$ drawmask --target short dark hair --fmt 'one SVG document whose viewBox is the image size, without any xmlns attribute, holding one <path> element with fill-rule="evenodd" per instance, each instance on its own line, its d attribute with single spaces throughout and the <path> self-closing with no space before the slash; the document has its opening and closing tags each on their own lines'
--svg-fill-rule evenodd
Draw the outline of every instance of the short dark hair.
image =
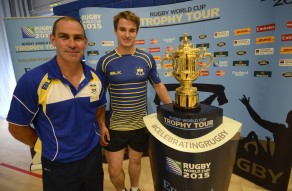
<svg viewBox="0 0 292 191">
<path fill-rule="evenodd" d="M 70 21 L 74 21 L 79 23 L 83 30 L 84 36 L 86 37 L 85 31 L 83 26 L 81 22 L 75 18 L 70 16 L 65 16 L 63 17 L 62 17 L 58 19 L 54 22 L 52 30 L 52 34 L 55 36 L 56 31 L 58 22 L 62 20 Z"/>
<path fill-rule="evenodd" d="M 137 27 L 137 32 L 138 32 L 140 24 L 140 19 L 134 12 L 128 11 L 123 11 L 125 12 L 121 12 L 114 16 L 113 20 L 114 24 L 114 28 L 116 32 L 117 30 L 118 23 L 121 18 L 123 18 L 127 20 L 129 20 L 135 23 Z"/>
</svg>

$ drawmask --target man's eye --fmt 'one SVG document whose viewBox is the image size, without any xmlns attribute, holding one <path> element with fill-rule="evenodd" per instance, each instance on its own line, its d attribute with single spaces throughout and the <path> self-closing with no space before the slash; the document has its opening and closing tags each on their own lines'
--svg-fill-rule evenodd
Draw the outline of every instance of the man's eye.
<svg viewBox="0 0 292 191">
<path fill-rule="evenodd" d="M 61 36 L 58 38 L 64 39 L 68 39 L 68 36 Z"/>
<path fill-rule="evenodd" d="M 76 37 L 73 39 L 78 40 L 83 40 L 85 38 L 81 37 Z"/>
</svg>

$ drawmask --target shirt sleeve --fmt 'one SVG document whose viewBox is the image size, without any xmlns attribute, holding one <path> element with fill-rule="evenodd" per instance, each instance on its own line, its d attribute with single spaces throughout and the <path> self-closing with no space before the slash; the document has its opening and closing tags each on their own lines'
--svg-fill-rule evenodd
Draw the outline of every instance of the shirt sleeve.
<svg viewBox="0 0 292 191">
<path fill-rule="evenodd" d="M 157 68 L 156 63 L 152 55 L 150 54 L 149 53 L 149 57 L 152 64 L 152 68 L 150 68 L 149 74 L 148 76 L 149 80 L 152 85 L 155 84 L 157 84 L 161 82 L 158 72 L 157 73 Z"/>
<path fill-rule="evenodd" d="M 23 77 L 19 79 L 15 88 L 11 102 L 10 108 L 8 113 L 7 120 L 8 122 L 13 123 L 19 125 L 29 125 L 32 121 L 36 114 L 38 110 L 38 104 L 37 85 L 30 78 L 30 77 L 27 72 Z"/>
</svg>

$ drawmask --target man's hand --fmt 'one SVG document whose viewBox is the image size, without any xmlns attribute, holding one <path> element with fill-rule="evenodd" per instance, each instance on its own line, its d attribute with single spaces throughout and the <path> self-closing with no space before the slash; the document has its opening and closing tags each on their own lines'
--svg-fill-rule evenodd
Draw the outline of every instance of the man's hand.
<svg viewBox="0 0 292 191">
<path fill-rule="evenodd" d="M 110 141 L 110 137 L 108 128 L 104 126 L 105 127 L 100 127 L 100 142 L 101 146 L 106 146 L 108 145 Z"/>
</svg>

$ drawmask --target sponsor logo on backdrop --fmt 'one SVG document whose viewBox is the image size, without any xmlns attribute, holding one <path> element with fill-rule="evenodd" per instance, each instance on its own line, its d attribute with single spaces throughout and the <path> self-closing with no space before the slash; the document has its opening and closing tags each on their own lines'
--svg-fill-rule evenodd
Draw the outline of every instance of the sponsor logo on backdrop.
<svg viewBox="0 0 292 191">
<path fill-rule="evenodd" d="M 135 40 L 135 45 L 138 45 L 145 44 L 145 40 Z"/>
<path fill-rule="evenodd" d="M 24 39 L 29 38 L 44 38 L 48 39 L 50 35 L 52 30 L 52 26 L 34 26 L 32 27 L 21 27 L 22 35 L 22 36 Z"/>
<path fill-rule="evenodd" d="M 168 157 L 166 157 L 166 170 L 171 173 L 175 175 L 180 176 L 187 179 L 205 179 L 210 178 L 211 174 L 211 162 L 201 163 L 193 163 L 183 162 L 172 159 Z"/>
<path fill-rule="evenodd" d="M 228 51 L 223 51 L 219 52 L 214 52 L 214 57 L 227 57 L 228 55 Z"/>
<path fill-rule="evenodd" d="M 209 71 L 201 71 L 200 74 L 200 76 L 209 76 Z"/>
<path fill-rule="evenodd" d="M 272 76 L 272 72 L 270 71 L 254 71 L 254 77 L 271 77 Z"/>
<path fill-rule="evenodd" d="M 152 57 L 155 59 L 153 60 L 156 60 L 160 61 L 161 59 L 161 57 L 156 55 Z"/>
<path fill-rule="evenodd" d="M 217 61 L 213 63 L 213 66 L 216 67 L 227 67 L 228 65 L 228 61 Z"/>
<path fill-rule="evenodd" d="M 275 30 L 276 26 L 274 23 L 272 24 L 271 24 L 259 26 L 256 27 L 256 32 L 263 32 Z"/>
<path fill-rule="evenodd" d="M 283 75 L 282 76 L 287 78 L 291 78 L 292 76 L 292 72 L 285 72 L 281 74 Z"/>
<path fill-rule="evenodd" d="M 90 42 L 89 41 L 88 46 L 95 46 L 95 42 Z"/>
<path fill-rule="evenodd" d="M 235 37 L 236 36 L 240 35 L 244 35 L 251 34 L 251 28 L 242 28 L 240 29 L 235 29 L 234 32 Z"/>
<path fill-rule="evenodd" d="M 217 70 L 219 71 L 216 71 L 216 76 L 224 76 L 225 75 L 225 71 L 221 70 Z"/>
<path fill-rule="evenodd" d="M 95 56 L 99 55 L 99 51 L 97 50 L 90 50 L 92 51 L 87 51 L 87 55 L 90 56 Z"/>
<path fill-rule="evenodd" d="M 196 48 L 203 48 L 204 47 L 209 48 L 209 43 L 202 43 L 200 44 L 196 44 Z"/>
<path fill-rule="evenodd" d="M 156 65 L 157 69 L 161 69 L 161 66 L 160 61 L 155 63 L 157 64 Z"/>
<path fill-rule="evenodd" d="M 241 60 L 237 61 L 233 61 L 233 66 L 249 66 L 249 61 L 247 60 Z"/>
<path fill-rule="evenodd" d="M 158 39 L 151 39 L 150 42 L 152 44 L 157 44 L 158 43 Z"/>
<path fill-rule="evenodd" d="M 97 64 L 98 60 L 87 60 L 85 61 L 91 65 L 93 65 Z"/>
<path fill-rule="evenodd" d="M 226 45 L 226 43 L 224 42 L 221 42 L 217 43 L 218 48 L 219 47 L 222 47 Z"/>
<path fill-rule="evenodd" d="M 157 48 L 148 48 L 148 50 L 150 53 L 153 52 L 160 52 L 160 47 L 155 47 Z"/>
<path fill-rule="evenodd" d="M 207 35 L 205 34 L 201 34 L 203 35 L 199 35 L 199 39 L 203 39 L 207 38 Z"/>
<path fill-rule="evenodd" d="M 273 43 L 275 40 L 275 36 L 267 36 L 263 37 L 257 37 L 256 40 L 256 44 L 260 44 Z"/>
<path fill-rule="evenodd" d="M 248 52 L 241 50 L 239 51 L 237 51 L 236 54 L 240 56 L 244 55 Z"/>
<path fill-rule="evenodd" d="M 236 77 L 245 77 L 243 76 L 248 75 L 248 71 L 232 71 L 232 74 Z"/>
<path fill-rule="evenodd" d="M 250 39 L 240 39 L 238 40 L 234 40 L 233 42 L 233 46 L 239 46 L 250 45 Z"/>
<path fill-rule="evenodd" d="M 199 62 L 199 66 L 201 67 L 205 67 L 206 66 L 206 62 Z"/>
<path fill-rule="evenodd" d="M 173 68 L 173 67 L 171 63 L 167 64 L 164 64 L 164 68 L 166 69 L 170 69 Z"/>
<path fill-rule="evenodd" d="M 91 30 L 102 29 L 102 24 L 101 15 L 99 14 L 84 14 L 86 15 L 81 15 L 81 19 L 80 17 L 83 26 L 85 30 Z"/>
<path fill-rule="evenodd" d="M 173 43 L 171 42 L 175 41 L 176 38 L 174 37 L 170 38 L 163 38 L 163 41 L 166 43 Z"/>
<path fill-rule="evenodd" d="M 280 59 L 279 62 L 279 66 L 292 66 L 292 59 Z"/>
<path fill-rule="evenodd" d="M 190 41 L 192 41 L 192 36 L 187 36 L 187 39 Z M 179 37 L 179 40 L 180 42 L 183 41 L 183 36 Z"/>
<path fill-rule="evenodd" d="M 290 47 L 281 47 L 280 50 L 280 54 L 292 54 L 292 46 Z"/>
<path fill-rule="evenodd" d="M 103 46 L 114 46 L 114 41 L 102 41 L 101 44 Z"/>
<path fill-rule="evenodd" d="M 282 34 L 281 40 L 284 41 L 292 41 L 292 34 L 284 34 L 283 36 Z"/>
<path fill-rule="evenodd" d="M 266 60 L 265 60 L 258 61 L 258 64 L 261 65 L 268 65 L 269 63 L 270 62 Z"/>
<path fill-rule="evenodd" d="M 164 76 L 167 77 L 171 77 L 173 75 L 172 72 L 168 71 L 166 71 L 165 73 L 164 71 Z"/>
<path fill-rule="evenodd" d="M 264 48 L 260 49 L 255 49 L 255 55 L 270 55 L 274 54 L 274 48 Z"/>
<path fill-rule="evenodd" d="M 218 32 L 214 32 L 214 38 L 218 38 L 229 37 L 229 31 L 222 31 Z"/>
<path fill-rule="evenodd" d="M 292 28 L 292 21 L 288 21 L 286 25 L 287 28 Z"/>
</svg>

